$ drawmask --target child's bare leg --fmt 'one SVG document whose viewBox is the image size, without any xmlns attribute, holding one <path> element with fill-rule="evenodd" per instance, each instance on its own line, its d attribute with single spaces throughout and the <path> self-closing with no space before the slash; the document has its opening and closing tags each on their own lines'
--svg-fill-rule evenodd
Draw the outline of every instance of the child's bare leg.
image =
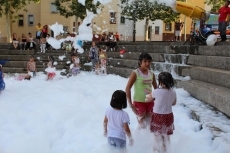
<svg viewBox="0 0 230 153">
<path fill-rule="evenodd" d="M 154 135 L 153 149 L 153 152 L 156 153 L 160 153 L 161 151 L 162 142 L 162 138 L 161 135 L 155 134 Z"/>
<path fill-rule="evenodd" d="M 137 121 L 138 119 L 139 126 L 141 129 L 145 129 L 146 127 L 146 123 L 145 122 L 146 118 L 146 114 L 144 113 L 142 114 L 138 114 L 137 117 Z"/>
<path fill-rule="evenodd" d="M 163 139 L 162 143 L 162 147 L 164 152 L 166 153 L 168 150 L 168 148 L 170 144 L 170 137 L 167 135 L 162 135 L 162 141 Z"/>
<path fill-rule="evenodd" d="M 146 116 L 145 120 L 148 127 L 150 127 L 151 120 L 152 114 L 152 112 L 148 112 L 146 115 Z"/>
<path fill-rule="evenodd" d="M 16 48 L 16 43 L 13 43 L 14 48 Z"/>
</svg>

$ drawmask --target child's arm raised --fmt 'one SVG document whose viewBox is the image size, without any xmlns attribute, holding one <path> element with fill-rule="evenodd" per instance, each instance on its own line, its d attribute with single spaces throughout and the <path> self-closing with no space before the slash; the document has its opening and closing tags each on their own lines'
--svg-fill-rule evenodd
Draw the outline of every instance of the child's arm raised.
<svg viewBox="0 0 230 153">
<path fill-rule="evenodd" d="M 128 135 L 129 141 L 129 145 L 132 146 L 134 142 L 133 138 L 132 137 L 130 129 L 128 125 L 128 123 L 124 123 L 124 127 L 127 137 Z"/>
<path fill-rule="evenodd" d="M 104 131 L 104 135 L 106 138 L 107 134 L 107 128 L 108 118 L 105 116 L 103 124 Z"/>
</svg>

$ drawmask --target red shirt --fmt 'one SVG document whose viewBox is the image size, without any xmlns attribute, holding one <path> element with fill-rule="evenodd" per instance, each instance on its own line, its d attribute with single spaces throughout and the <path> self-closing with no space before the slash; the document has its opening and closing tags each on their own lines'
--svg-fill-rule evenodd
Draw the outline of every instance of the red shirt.
<svg viewBox="0 0 230 153">
<path fill-rule="evenodd" d="M 219 15 L 220 13 L 218 21 L 219 21 L 221 22 L 226 21 L 227 15 L 230 14 L 230 8 L 228 7 L 223 6 L 223 8 L 222 6 L 219 10 Z"/>
</svg>

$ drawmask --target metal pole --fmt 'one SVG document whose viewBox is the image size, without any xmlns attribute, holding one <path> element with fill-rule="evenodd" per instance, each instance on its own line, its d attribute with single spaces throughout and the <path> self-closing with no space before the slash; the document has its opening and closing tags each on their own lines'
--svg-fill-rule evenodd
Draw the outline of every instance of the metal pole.
<svg viewBox="0 0 230 153">
<path fill-rule="evenodd" d="M 184 40 L 185 42 L 187 38 L 186 37 L 186 24 L 187 26 L 186 21 L 186 15 L 184 18 Z M 187 4 L 187 0 L 185 1 Z"/>
<path fill-rule="evenodd" d="M 136 21 L 134 19 L 133 26 L 133 42 L 137 41 L 136 40 L 135 38 L 136 36 Z"/>
<path fill-rule="evenodd" d="M 136 40 L 135 38 L 136 36 L 136 12 L 137 6 L 138 8 L 137 4 L 137 0 L 135 3 L 135 7 L 136 9 L 134 10 L 133 19 L 133 42 L 137 41 Z"/>
</svg>

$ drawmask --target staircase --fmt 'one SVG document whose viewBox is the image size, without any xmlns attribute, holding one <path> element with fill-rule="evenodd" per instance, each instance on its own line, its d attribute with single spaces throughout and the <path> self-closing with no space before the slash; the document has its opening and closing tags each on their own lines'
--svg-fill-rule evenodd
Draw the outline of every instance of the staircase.
<svg viewBox="0 0 230 153">
<path fill-rule="evenodd" d="M 36 66 L 37 67 L 37 71 L 44 71 L 47 66 L 48 60 L 48 56 L 50 55 L 54 56 L 56 63 L 57 61 L 56 69 L 60 70 L 68 68 L 69 64 L 66 62 L 71 60 L 70 55 L 66 51 L 62 50 L 47 50 L 46 53 L 43 53 L 37 52 L 33 50 L 16 50 L 12 49 L 12 44 L 0 44 L 0 60 L 9 60 L 9 62 L 6 62 L 3 67 L 4 73 L 27 73 L 26 66 L 26 65 L 32 54 L 35 58 Z"/>
<path fill-rule="evenodd" d="M 212 47 L 206 46 L 200 46 L 196 52 L 192 55 L 190 55 L 188 59 L 187 64 L 192 66 L 182 70 L 182 76 L 190 76 L 191 80 L 178 82 L 178 87 L 181 87 L 188 91 L 190 94 L 198 99 L 207 103 L 211 105 L 227 115 L 230 116 L 230 59 L 230 49 L 229 45 L 221 45 Z"/>
</svg>

